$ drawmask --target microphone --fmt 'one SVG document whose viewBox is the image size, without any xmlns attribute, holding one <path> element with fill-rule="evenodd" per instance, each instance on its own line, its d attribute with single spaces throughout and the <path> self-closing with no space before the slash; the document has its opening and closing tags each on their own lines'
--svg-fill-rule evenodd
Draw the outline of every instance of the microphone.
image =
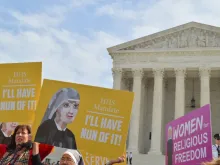
<svg viewBox="0 0 220 165">
<path fill-rule="evenodd" d="M 31 141 L 28 141 L 28 142 L 21 144 L 21 148 L 25 148 L 29 150 L 30 149 L 32 148 L 33 144 Z"/>
</svg>

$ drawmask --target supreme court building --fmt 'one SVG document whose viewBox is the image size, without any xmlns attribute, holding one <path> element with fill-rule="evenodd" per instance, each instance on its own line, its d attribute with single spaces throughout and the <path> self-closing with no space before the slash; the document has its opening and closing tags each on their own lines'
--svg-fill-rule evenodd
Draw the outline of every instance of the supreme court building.
<svg viewBox="0 0 220 165">
<path fill-rule="evenodd" d="M 206 104 L 211 103 L 212 113 L 212 129 L 213 133 L 220 133 L 220 128 L 219 124 L 220 118 L 220 27 L 216 27 L 204 24 L 193 22 L 182 25 L 147 36 L 114 46 L 107 49 L 113 60 L 113 67 L 112 69 L 114 82 L 113 87 L 117 89 L 132 91 L 135 93 L 131 118 L 129 133 L 127 143 L 127 150 L 136 153 L 159 155 L 165 154 L 165 125 L 170 121 Z"/>
</svg>

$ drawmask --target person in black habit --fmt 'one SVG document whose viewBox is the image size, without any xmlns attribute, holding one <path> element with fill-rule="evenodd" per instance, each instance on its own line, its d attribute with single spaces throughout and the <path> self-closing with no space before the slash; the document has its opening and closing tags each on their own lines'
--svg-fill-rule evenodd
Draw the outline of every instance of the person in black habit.
<svg viewBox="0 0 220 165">
<path fill-rule="evenodd" d="M 1 123 L 0 126 L 0 144 L 4 144 L 8 145 L 11 141 L 11 136 L 14 130 L 18 124 L 19 123 L 13 122 L 9 122 L 5 123 Z"/>
<path fill-rule="evenodd" d="M 63 89 L 59 90 L 51 100 L 51 104 L 48 107 L 41 124 L 38 128 L 35 138 L 35 141 L 41 143 L 52 145 L 58 147 L 71 149 L 75 149 L 76 151 L 77 147 L 76 140 L 74 134 L 67 127 L 68 124 L 72 123 L 76 116 L 78 111 L 80 99 L 80 95 L 79 94 L 75 89 L 69 88 L 61 88 Z"/>
<path fill-rule="evenodd" d="M 168 129 L 168 133 L 167 148 L 167 165 L 172 165 L 173 150 L 173 144 L 172 133 L 172 129 L 171 125 Z"/>
</svg>

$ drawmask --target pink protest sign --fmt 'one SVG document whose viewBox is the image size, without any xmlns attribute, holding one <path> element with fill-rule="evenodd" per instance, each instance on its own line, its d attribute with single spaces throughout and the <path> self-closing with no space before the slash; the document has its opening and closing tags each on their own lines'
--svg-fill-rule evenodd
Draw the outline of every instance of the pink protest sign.
<svg viewBox="0 0 220 165">
<path fill-rule="evenodd" d="M 206 105 L 189 113 L 184 116 L 172 121 L 166 125 L 166 165 L 201 165 L 201 163 L 212 160 L 212 151 L 211 118 L 211 114 L 210 105 Z"/>
</svg>

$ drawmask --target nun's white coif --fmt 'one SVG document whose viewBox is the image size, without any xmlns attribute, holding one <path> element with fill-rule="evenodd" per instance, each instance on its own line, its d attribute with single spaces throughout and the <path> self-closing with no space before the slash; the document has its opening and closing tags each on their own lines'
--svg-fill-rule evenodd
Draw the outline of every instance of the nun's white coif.
<svg viewBox="0 0 220 165">
<path fill-rule="evenodd" d="M 84 165 L 84 160 L 83 162 L 82 155 L 76 150 L 68 150 L 63 153 L 66 154 L 67 154 L 72 158 L 76 165 Z"/>
<path fill-rule="evenodd" d="M 72 100 L 80 100 L 80 96 L 78 92 L 78 91 L 74 90 L 76 89 L 70 88 L 63 88 L 61 89 L 52 97 L 51 102 L 50 102 L 48 107 L 46 113 L 42 122 L 44 122 L 46 120 L 51 119 L 53 118 L 56 111 L 58 107 L 64 103 L 65 101 Z"/>
</svg>

